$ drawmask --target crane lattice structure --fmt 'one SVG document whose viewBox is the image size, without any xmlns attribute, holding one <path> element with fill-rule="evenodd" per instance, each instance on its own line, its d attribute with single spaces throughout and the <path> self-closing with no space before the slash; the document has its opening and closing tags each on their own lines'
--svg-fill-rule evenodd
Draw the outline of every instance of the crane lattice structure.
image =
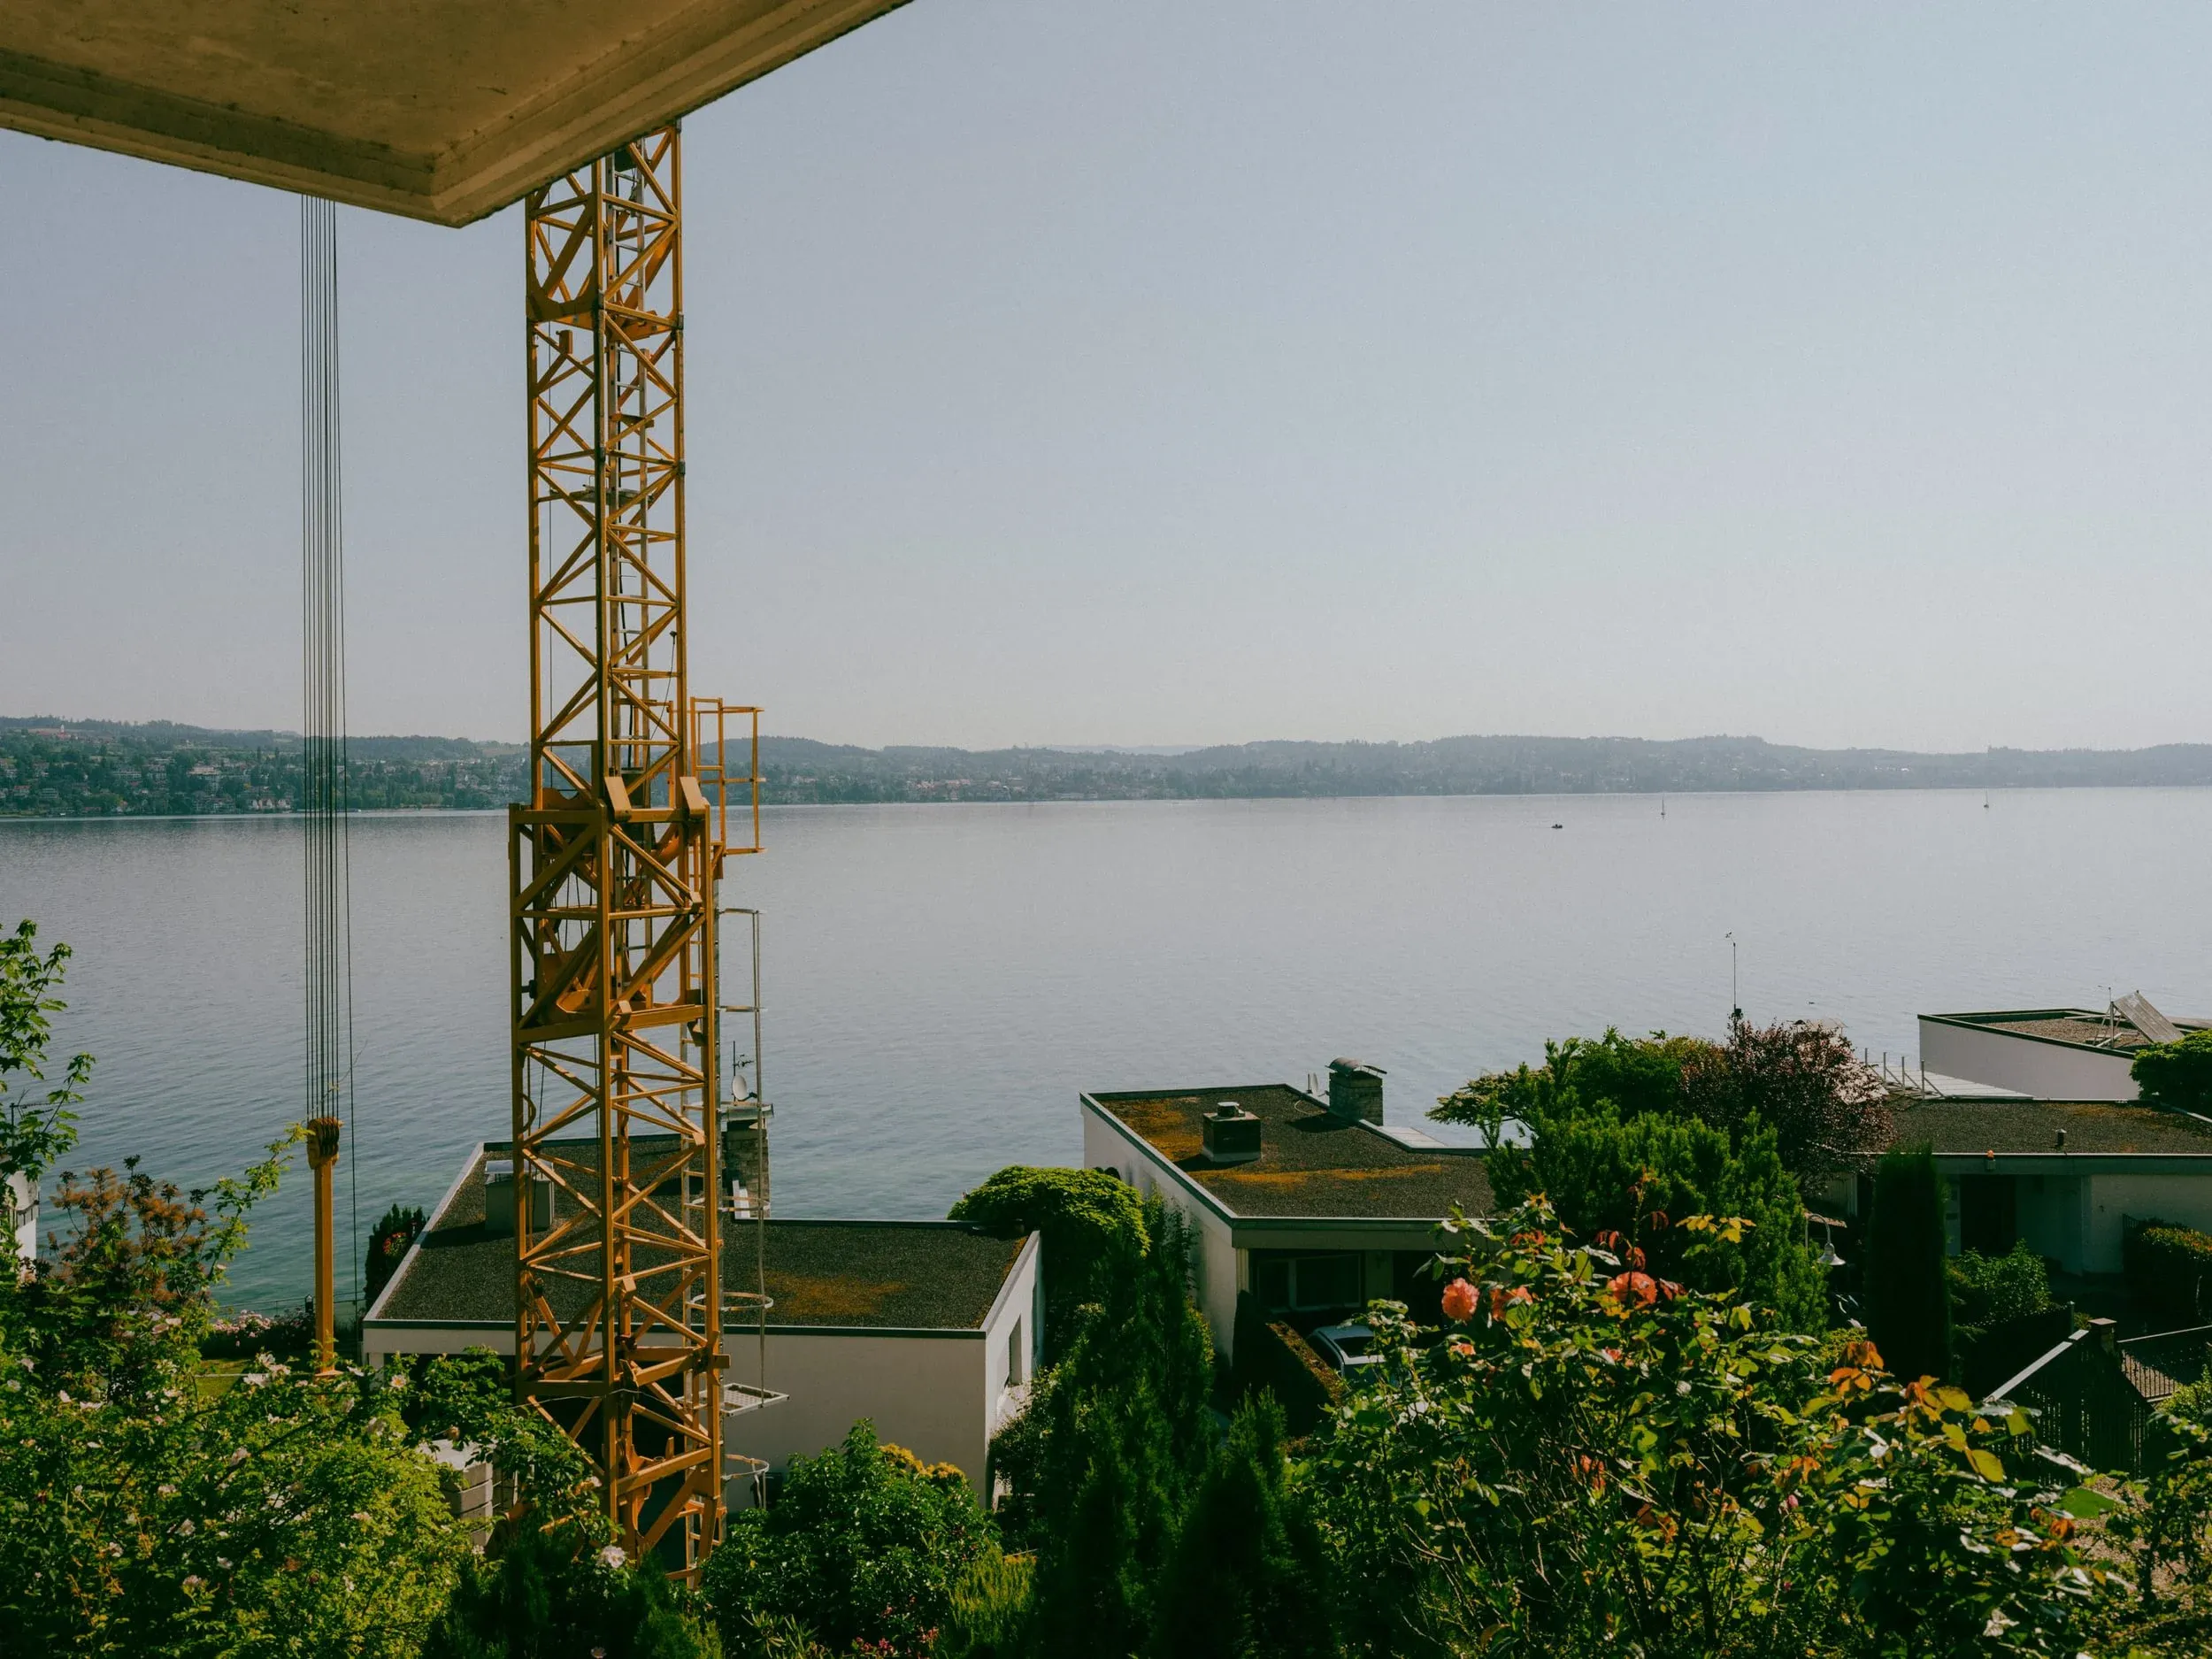
<svg viewBox="0 0 2212 1659">
<path fill-rule="evenodd" d="M 673 125 L 627 142 L 526 197 L 531 457 L 529 802 L 511 810 L 517 1334 L 520 1393 L 584 1447 L 597 1468 L 608 1511 L 633 1559 L 654 1556 L 688 1577 L 717 1540 L 722 1517 L 723 1311 L 720 1244 L 716 894 L 726 854 L 758 849 L 757 782 L 751 845 L 729 844 L 727 791 L 726 716 L 756 711 L 690 697 L 685 628 L 682 273 L 679 132 Z"/>
</svg>

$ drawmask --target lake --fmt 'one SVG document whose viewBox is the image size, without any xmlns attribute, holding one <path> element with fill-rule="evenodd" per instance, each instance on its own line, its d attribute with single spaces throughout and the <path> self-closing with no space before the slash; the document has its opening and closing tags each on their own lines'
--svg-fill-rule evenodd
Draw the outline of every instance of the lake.
<svg viewBox="0 0 2212 1659">
<path fill-rule="evenodd" d="M 1077 1091 L 1303 1079 L 1341 1054 L 1387 1067 L 1388 1117 L 1408 1122 L 1473 1072 L 1540 1056 L 1545 1038 L 1604 1027 L 1718 1033 L 1731 1007 L 1731 932 L 1740 944 L 1741 1002 L 1751 1018 L 1824 1017 L 1876 1051 L 1911 1051 L 1919 1011 L 2102 1002 L 2139 987 L 2170 1014 L 2212 1013 L 2205 933 L 2212 911 L 2211 790 L 1953 791 L 1694 795 L 1586 796 L 890 806 L 770 810 L 767 853 L 736 862 L 724 900 L 764 910 L 766 1058 L 780 1215 L 932 1217 L 1001 1164 L 1078 1159 Z M 148 1171 L 190 1185 L 239 1168 L 301 1111 L 301 829 L 296 820 L 0 821 L 0 922 L 26 915 L 74 948 L 58 1047 L 98 1056 L 76 1167 L 138 1156 Z M 357 1147 L 341 1171 L 341 1239 L 352 1175 L 362 1236 L 388 1202 L 434 1203 L 469 1145 L 508 1133 L 503 814 L 364 816 L 352 828 Z M 232 1288 L 242 1304 L 296 1304 L 310 1279 L 307 1184 L 303 1171 L 261 1212 Z"/>
</svg>

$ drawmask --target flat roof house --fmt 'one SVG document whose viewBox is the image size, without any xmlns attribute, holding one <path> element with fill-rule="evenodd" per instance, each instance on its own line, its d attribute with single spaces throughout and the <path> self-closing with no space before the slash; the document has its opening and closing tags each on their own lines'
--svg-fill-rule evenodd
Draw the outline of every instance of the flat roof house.
<svg viewBox="0 0 2212 1659">
<path fill-rule="evenodd" d="M 1927 1072 L 2051 1100 L 2129 1102 L 2139 1094 L 2129 1071 L 2135 1054 L 2142 1048 L 2208 1025 L 2205 1020 L 2165 1018 L 2139 994 L 2117 999 L 2105 1014 L 2077 1008 L 2031 1009 L 1918 1016 L 1922 1065 Z"/>
<path fill-rule="evenodd" d="M 1195 1293 L 1221 1352 L 1233 1355 L 1237 1295 L 1248 1290 L 1266 1313 L 1308 1328 L 1386 1297 L 1422 1309 L 1434 1303 L 1441 1287 L 1416 1273 L 1433 1255 L 1435 1226 L 1456 1207 L 1471 1217 L 1488 1213 L 1493 1199 L 1479 1150 L 1447 1146 L 1417 1130 L 1384 1125 L 1380 1069 L 1341 1058 L 1332 1064 L 1327 1099 L 1285 1084 L 1243 1084 L 1159 1091 L 1086 1093 L 1079 1097 L 1085 1166 L 1107 1171 L 1180 1212 L 1195 1233 Z"/>
<path fill-rule="evenodd" d="M 2212 1230 L 2212 1121 L 2188 1113 L 2108 1101 L 1937 1098 L 1894 1104 L 1895 1145 L 1931 1144 L 1946 1186 L 1948 1248 L 2003 1255 L 2020 1240 L 2070 1273 L 2118 1273 L 2124 1231 L 2128 1221 L 2154 1218 Z M 1848 1205 L 1855 1216 L 1865 1214 L 1870 1182 L 1862 1177 Z"/>
<path fill-rule="evenodd" d="M 858 1418 L 872 1418 L 881 1439 L 906 1447 L 926 1461 L 954 1463 L 980 1488 L 990 1438 L 1018 1408 L 1041 1350 L 1041 1238 L 1005 1241 L 952 1222 L 745 1219 L 754 1200 L 740 1177 L 740 1213 L 723 1225 L 724 1282 L 750 1287 L 759 1266 L 772 1305 L 763 1333 L 756 1317 L 732 1313 L 724 1325 L 731 1383 L 768 1392 L 765 1406 L 735 1395 L 725 1425 L 727 1447 L 780 1471 L 794 1455 L 812 1455 L 841 1440 Z M 394 1355 L 452 1353 L 476 1346 L 511 1355 L 514 1349 L 514 1203 L 507 1142 L 478 1146 L 363 1321 L 364 1358 L 379 1365 Z M 552 1193 L 537 1195 L 540 1220 L 551 1219 Z"/>
</svg>

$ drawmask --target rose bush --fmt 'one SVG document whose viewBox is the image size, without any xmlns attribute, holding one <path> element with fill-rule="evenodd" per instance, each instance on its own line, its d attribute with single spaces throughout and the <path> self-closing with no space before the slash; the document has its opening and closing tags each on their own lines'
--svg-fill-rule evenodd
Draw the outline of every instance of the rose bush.
<svg viewBox="0 0 2212 1659">
<path fill-rule="evenodd" d="M 1793 1333 L 1732 1295 L 1688 1290 L 1647 1268 L 1647 1235 L 1577 1245 L 1540 1198 L 1494 1225 L 1456 1219 L 1446 1226 L 1441 1271 L 1468 1286 L 1471 1317 L 1438 1333 L 1418 1329 L 1386 1303 L 1370 1310 L 1383 1357 L 1317 1444 L 1309 1479 L 1352 1607 L 1344 1627 L 1368 1654 L 1707 1656 L 2071 1654 L 2083 1610 L 2110 1590 L 2105 1576 L 2078 1557 L 2060 1491 L 2013 1454 L 2027 1421 L 1980 1415 L 1962 1392 L 1893 1379 L 1869 1343 L 1854 1338 L 1830 1363 L 1818 1340 Z M 1740 1222 L 1696 1217 L 1665 1225 L 1675 1256 L 1731 1247 Z"/>
</svg>

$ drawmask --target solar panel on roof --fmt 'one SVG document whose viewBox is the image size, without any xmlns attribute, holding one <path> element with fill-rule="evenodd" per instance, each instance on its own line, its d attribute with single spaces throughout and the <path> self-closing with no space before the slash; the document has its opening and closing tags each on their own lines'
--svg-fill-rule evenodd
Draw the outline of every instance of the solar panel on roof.
<svg viewBox="0 0 2212 1659">
<path fill-rule="evenodd" d="M 2179 1041 L 2184 1033 L 2175 1024 L 2153 1006 L 2139 990 L 2115 998 L 2110 1011 L 2131 1025 L 2145 1037 L 2156 1043 L 2167 1043 Z"/>
</svg>

